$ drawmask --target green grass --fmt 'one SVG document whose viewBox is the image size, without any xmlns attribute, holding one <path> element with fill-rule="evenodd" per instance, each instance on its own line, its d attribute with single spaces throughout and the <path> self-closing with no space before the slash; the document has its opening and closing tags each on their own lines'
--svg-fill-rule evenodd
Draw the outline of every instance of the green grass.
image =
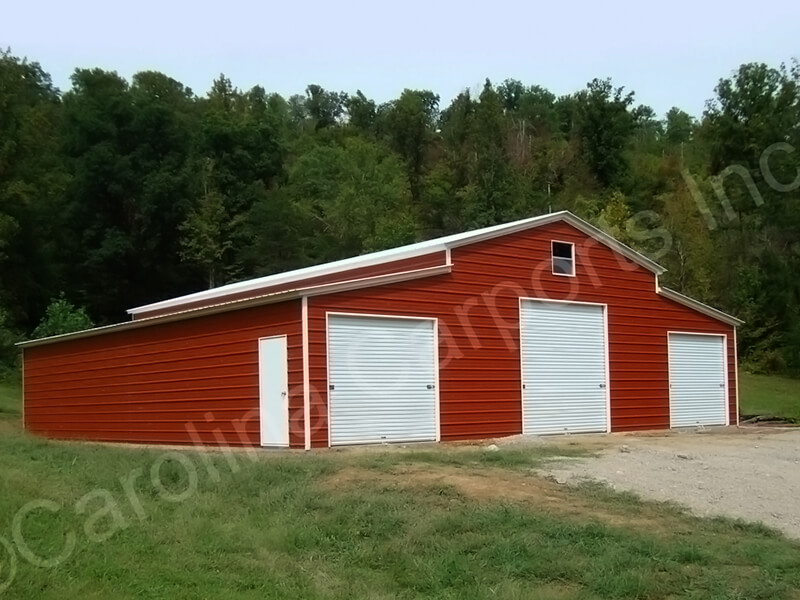
<svg viewBox="0 0 800 600">
<path fill-rule="evenodd" d="M 6 381 L 0 381 L 0 418 L 7 417 L 14 417 L 20 415 L 21 411 L 21 386 L 17 379 Z"/>
<path fill-rule="evenodd" d="M 201 455 L 191 449 L 172 455 L 157 449 L 109 447 L 41 440 L 21 433 L 8 416 L 0 433 L 0 538 L 12 540 L 12 523 L 20 508 L 36 498 L 52 501 L 59 509 L 52 513 L 39 507 L 20 523 L 29 550 L 43 557 L 58 555 L 72 535 L 75 545 L 68 558 L 53 568 L 35 567 L 19 556 L 15 581 L 0 599 L 126 599 L 265 598 L 342 599 L 437 598 L 459 600 L 491 598 L 522 599 L 800 599 L 800 546 L 764 527 L 731 520 L 693 518 L 674 506 L 644 502 L 598 485 L 572 489 L 535 477 L 530 469 L 557 455 L 580 455 L 579 446 L 509 446 L 492 453 L 477 447 L 450 446 L 291 453 L 255 452 L 256 462 L 244 453 L 232 454 L 235 467 L 220 453 Z M 0 543 L 0 586 L 9 570 Z M 134 483 L 127 494 L 123 482 L 131 476 Z M 153 466 L 161 468 L 155 484 L 152 478 Z M 77 506 L 91 493 L 82 514 Z M 182 501 L 174 501 L 184 490 L 191 490 Z"/>
<path fill-rule="evenodd" d="M 800 424 L 800 380 L 772 376 L 751 374 L 740 372 L 740 414 L 749 416 L 766 415 L 781 417 Z"/>
</svg>

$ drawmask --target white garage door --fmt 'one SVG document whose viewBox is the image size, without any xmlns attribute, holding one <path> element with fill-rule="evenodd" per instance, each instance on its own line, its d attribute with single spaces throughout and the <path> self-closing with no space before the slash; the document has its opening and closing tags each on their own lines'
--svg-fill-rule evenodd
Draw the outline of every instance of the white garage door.
<svg viewBox="0 0 800 600">
<path fill-rule="evenodd" d="M 331 315 L 328 322 L 330 439 L 331 445 L 390 442 L 434 441 L 437 437 L 436 363 L 434 321 L 427 319 L 414 319 Z"/>
<path fill-rule="evenodd" d="M 727 424 L 726 379 L 726 362 L 723 336 L 670 333 L 668 337 L 669 351 L 670 405 L 671 427 L 682 427 L 702 425 L 723 425 Z"/>
<path fill-rule="evenodd" d="M 521 300 L 521 336 L 523 395 L 523 433 L 530 434 L 604 432 L 608 430 L 608 413 L 605 310 L 601 305 L 562 303 Z"/>
</svg>

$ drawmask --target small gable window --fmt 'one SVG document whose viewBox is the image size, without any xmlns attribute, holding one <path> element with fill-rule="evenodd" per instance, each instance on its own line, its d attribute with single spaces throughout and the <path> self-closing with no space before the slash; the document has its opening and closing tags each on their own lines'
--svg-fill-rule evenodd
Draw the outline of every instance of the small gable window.
<svg viewBox="0 0 800 600">
<path fill-rule="evenodd" d="M 575 276 L 575 267 L 574 244 L 566 242 L 552 241 L 552 273 L 556 275 L 567 276 Z"/>
</svg>

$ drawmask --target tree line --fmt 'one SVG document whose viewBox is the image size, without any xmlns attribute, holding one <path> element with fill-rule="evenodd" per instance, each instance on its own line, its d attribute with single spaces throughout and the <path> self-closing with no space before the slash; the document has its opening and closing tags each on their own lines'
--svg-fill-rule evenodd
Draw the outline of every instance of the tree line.
<svg viewBox="0 0 800 600">
<path fill-rule="evenodd" d="M 14 362 L 13 342 L 54 327 L 41 319 L 63 314 L 65 322 L 102 324 L 122 320 L 126 308 L 222 284 L 567 208 L 668 267 L 663 283 L 745 319 L 739 335 L 741 360 L 752 370 L 800 374 L 800 70 L 796 61 L 786 65 L 744 64 L 718 82 L 700 119 L 674 107 L 662 118 L 609 79 L 595 79 L 574 93 L 558 96 L 543 87 L 512 80 L 489 82 L 477 91 L 465 90 L 445 106 L 434 91 L 407 89 L 391 102 L 379 103 L 362 94 L 328 90 L 316 85 L 287 98 L 258 86 L 242 91 L 222 74 L 202 96 L 166 74 L 140 71 L 129 80 L 102 69 L 75 69 L 69 90 L 59 91 L 39 63 L 0 52 L 0 362 Z M 69 307 L 81 307 L 77 321 Z"/>
</svg>

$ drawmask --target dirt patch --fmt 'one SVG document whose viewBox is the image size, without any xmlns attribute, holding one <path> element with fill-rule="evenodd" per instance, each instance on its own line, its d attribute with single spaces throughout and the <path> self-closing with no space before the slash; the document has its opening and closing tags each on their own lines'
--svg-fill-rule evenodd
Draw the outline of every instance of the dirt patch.
<svg viewBox="0 0 800 600">
<path fill-rule="evenodd" d="M 646 499 L 675 502 L 686 507 L 699 516 L 727 516 L 765 524 L 782 531 L 790 537 L 800 539 L 800 444 L 800 431 L 754 428 L 714 432 L 710 434 L 683 433 L 664 436 L 605 436 L 609 444 L 592 458 L 563 462 L 545 467 L 541 472 L 567 484 L 574 484 L 589 480 L 602 482 L 617 490 L 633 492 Z M 599 450 L 592 440 L 587 440 L 592 450 Z"/>
<path fill-rule="evenodd" d="M 652 532 L 667 535 L 690 533 L 689 526 L 676 522 L 665 522 L 664 514 L 651 507 L 643 506 L 632 509 L 628 506 L 622 507 L 605 506 L 566 487 L 534 473 L 527 474 L 494 468 L 410 464 L 399 466 L 387 471 L 353 467 L 340 470 L 327 478 L 322 485 L 335 489 L 352 486 L 378 485 L 400 488 L 428 488 L 432 486 L 446 486 L 471 499 L 487 503 L 507 502 L 524 505 L 538 512 L 584 519 L 589 517 L 610 525 L 625 527 L 642 527 Z"/>
</svg>

